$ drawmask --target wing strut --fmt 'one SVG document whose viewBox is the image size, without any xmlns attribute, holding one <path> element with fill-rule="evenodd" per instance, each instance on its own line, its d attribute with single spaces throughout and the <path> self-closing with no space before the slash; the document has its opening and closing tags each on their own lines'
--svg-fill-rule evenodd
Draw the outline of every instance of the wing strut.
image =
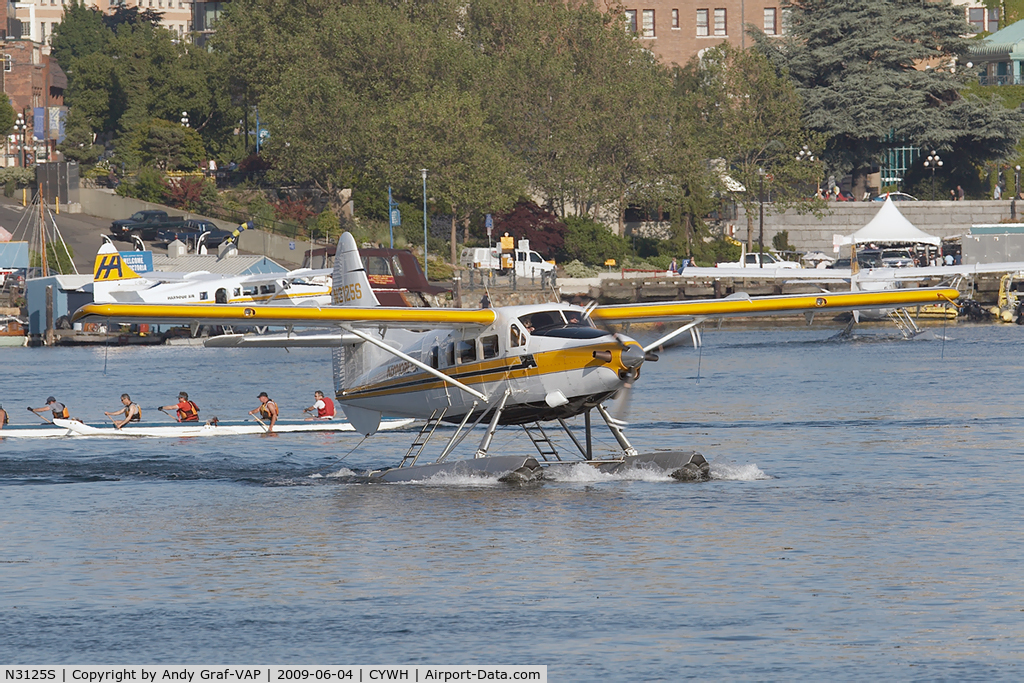
<svg viewBox="0 0 1024 683">
<path fill-rule="evenodd" d="M 698 318 L 684 325 L 643 348 L 645 353 L 657 348 L 685 332 L 704 322 L 705 318 Z M 696 336 L 694 340 L 696 345 Z"/>
<path fill-rule="evenodd" d="M 408 362 L 443 381 L 460 389 L 484 402 L 489 402 L 487 396 L 481 393 L 428 365 L 359 330 L 344 325 L 340 327 L 350 333 Z"/>
</svg>

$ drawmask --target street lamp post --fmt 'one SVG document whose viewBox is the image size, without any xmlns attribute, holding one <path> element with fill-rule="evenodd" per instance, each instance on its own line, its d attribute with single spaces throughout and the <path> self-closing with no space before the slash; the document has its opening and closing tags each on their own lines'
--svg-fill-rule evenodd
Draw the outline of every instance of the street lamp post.
<svg viewBox="0 0 1024 683">
<path fill-rule="evenodd" d="M 803 145 L 796 158 L 797 161 L 806 161 L 813 162 L 815 161 L 815 157 L 807 145 Z M 820 179 L 816 176 L 816 197 L 820 195 Z"/>
<path fill-rule="evenodd" d="M 421 171 L 423 186 L 423 214 L 424 236 L 424 270 L 425 278 L 429 280 L 428 273 L 428 245 L 427 222 L 427 198 L 426 191 L 427 169 L 423 168 Z"/>
<path fill-rule="evenodd" d="M 1021 190 L 1020 187 L 1020 175 L 1021 167 L 1019 164 L 1015 166 L 1015 198 L 1019 198 Z"/>
<path fill-rule="evenodd" d="M 25 167 L 25 157 L 24 150 L 27 149 L 25 142 L 25 133 L 27 125 L 22 113 L 18 113 L 14 127 L 15 131 L 15 149 L 20 152 L 21 167 Z M 21 136 L 21 141 L 17 140 L 19 135 Z"/>
<path fill-rule="evenodd" d="M 765 172 L 763 168 L 758 168 L 759 184 L 759 203 L 760 207 L 759 216 L 759 248 L 760 252 L 759 257 L 759 267 L 763 268 L 764 240 L 764 232 L 763 228 L 764 218 L 764 184 Z"/>
<path fill-rule="evenodd" d="M 935 181 L 935 172 L 937 168 L 942 166 L 943 162 L 935 150 L 933 150 L 929 156 L 925 160 L 924 165 L 926 168 L 930 168 L 932 175 L 931 187 L 932 201 L 935 201 L 935 189 L 934 185 Z"/>
</svg>

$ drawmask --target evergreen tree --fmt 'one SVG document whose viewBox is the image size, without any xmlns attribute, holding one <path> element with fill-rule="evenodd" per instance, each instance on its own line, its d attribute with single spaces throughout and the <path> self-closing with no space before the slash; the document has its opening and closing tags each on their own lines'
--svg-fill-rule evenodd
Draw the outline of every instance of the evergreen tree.
<svg viewBox="0 0 1024 683">
<path fill-rule="evenodd" d="M 977 164 L 1009 154 L 1021 133 L 1024 116 L 997 103 L 963 95 L 955 64 L 965 62 L 968 42 L 960 36 L 969 31 L 960 8 L 945 0 L 850 0 L 839 4 L 825 0 L 803 0 L 788 5 L 787 38 L 776 39 L 757 34 L 758 44 L 778 65 L 787 67 L 804 102 L 804 120 L 808 127 L 827 136 L 828 144 L 822 156 L 835 175 L 854 174 L 855 194 L 863 190 L 865 175 L 891 142 L 947 152 L 950 170 L 966 176 L 976 172 Z"/>
<path fill-rule="evenodd" d="M 74 60 L 102 51 L 112 34 L 104 21 L 104 16 L 101 11 L 86 6 L 83 0 L 74 0 L 69 4 L 65 5 L 64 12 L 60 23 L 54 28 L 51 40 L 51 54 L 69 75 L 69 80 L 73 79 L 74 73 L 72 66 Z"/>
</svg>

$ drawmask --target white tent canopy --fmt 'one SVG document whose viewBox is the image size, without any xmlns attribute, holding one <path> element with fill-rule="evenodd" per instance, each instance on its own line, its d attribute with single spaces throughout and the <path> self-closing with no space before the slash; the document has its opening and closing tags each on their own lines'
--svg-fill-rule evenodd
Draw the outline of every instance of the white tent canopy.
<svg viewBox="0 0 1024 683">
<path fill-rule="evenodd" d="M 881 208 L 873 219 L 857 232 L 842 238 L 842 244 L 887 243 L 925 243 L 937 246 L 941 244 L 941 238 L 926 233 L 917 228 L 907 219 L 903 215 L 888 196 Z"/>
</svg>

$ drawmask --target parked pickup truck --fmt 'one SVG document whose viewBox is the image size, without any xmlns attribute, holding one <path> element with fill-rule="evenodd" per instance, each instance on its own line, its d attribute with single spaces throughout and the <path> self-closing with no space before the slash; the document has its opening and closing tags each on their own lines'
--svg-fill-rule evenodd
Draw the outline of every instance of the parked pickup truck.
<svg viewBox="0 0 1024 683">
<path fill-rule="evenodd" d="M 716 263 L 716 267 L 727 268 L 761 268 L 761 257 L 763 257 L 763 268 L 788 269 L 796 269 L 800 268 L 800 264 L 795 262 L 786 261 L 769 252 L 761 253 L 748 253 L 741 255 L 741 260 L 737 262 L 725 263 Z"/>
<path fill-rule="evenodd" d="M 157 234 L 156 241 L 169 243 L 176 239 L 181 241 L 187 245 L 194 246 L 201 235 L 206 234 L 205 243 L 207 247 L 216 247 L 232 235 L 232 231 L 220 229 L 213 222 L 198 219 L 186 221 L 183 227 L 161 229 Z"/>
<path fill-rule="evenodd" d="M 136 212 L 130 218 L 113 221 L 111 227 L 111 233 L 114 238 L 125 241 L 130 241 L 132 235 L 137 235 L 144 240 L 152 240 L 156 238 L 159 231 L 168 229 L 183 228 L 188 222 L 181 216 L 170 216 L 163 210 L 145 210 Z"/>
</svg>

